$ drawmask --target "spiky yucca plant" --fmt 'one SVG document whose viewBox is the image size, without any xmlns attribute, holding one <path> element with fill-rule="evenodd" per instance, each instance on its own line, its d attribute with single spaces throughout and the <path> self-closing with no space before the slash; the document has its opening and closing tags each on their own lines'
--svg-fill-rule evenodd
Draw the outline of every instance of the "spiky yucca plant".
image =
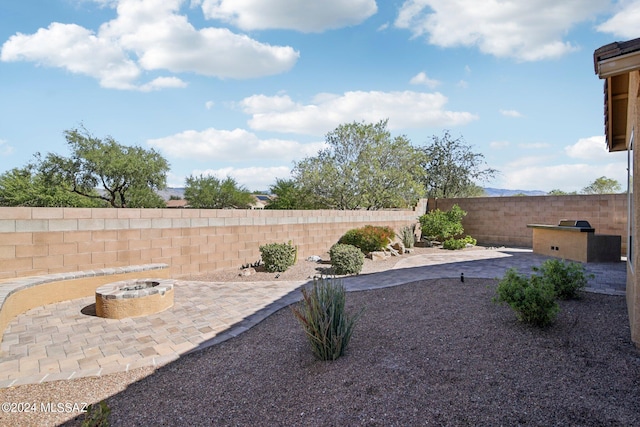
<svg viewBox="0 0 640 427">
<path fill-rule="evenodd" d="M 350 318 L 345 312 L 346 291 L 340 279 L 314 279 L 312 287 L 302 289 L 303 300 L 298 307 L 292 307 L 292 311 L 302 326 L 310 343 L 312 351 L 317 358 L 324 361 L 329 360 L 335 360 L 343 354 L 349 342 L 356 322 L 362 313 L 363 309 Z"/>
</svg>

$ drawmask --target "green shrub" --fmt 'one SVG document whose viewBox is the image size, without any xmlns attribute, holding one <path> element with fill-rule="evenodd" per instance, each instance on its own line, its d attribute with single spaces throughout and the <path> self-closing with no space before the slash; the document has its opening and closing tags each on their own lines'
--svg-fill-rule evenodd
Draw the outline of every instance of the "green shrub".
<svg viewBox="0 0 640 427">
<path fill-rule="evenodd" d="M 363 310 L 359 311 L 356 315 L 349 317 L 345 312 L 346 291 L 340 279 L 314 279 L 312 288 L 302 288 L 303 301 L 296 307 L 292 307 L 293 313 L 303 327 L 314 354 L 319 360 L 335 360 L 343 354 L 350 340 L 355 324 Z"/>
<path fill-rule="evenodd" d="M 83 427 L 107 427 L 110 425 L 109 421 L 109 417 L 111 410 L 105 401 L 102 401 L 96 404 L 92 404 L 87 407 L 87 411 L 85 414 L 84 419 L 81 425 Z"/>
<path fill-rule="evenodd" d="M 416 224 L 411 224 L 413 225 L 403 227 L 400 232 L 400 237 L 405 248 L 413 248 L 415 243 L 415 234 Z"/>
<path fill-rule="evenodd" d="M 364 261 L 364 255 L 360 249 L 352 245 L 337 243 L 332 246 L 329 252 L 332 266 L 334 273 L 338 275 L 351 274 L 359 274 L 362 269 Z"/>
<path fill-rule="evenodd" d="M 554 287 L 557 298 L 564 299 L 569 299 L 578 297 L 578 292 L 584 289 L 587 283 L 589 277 L 593 277 L 593 275 L 585 275 L 584 268 L 582 264 L 574 262 L 567 262 L 557 259 L 548 259 L 539 267 L 532 267 L 533 270 L 541 273 L 544 281 L 549 283 Z"/>
<path fill-rule="evenodd" d="M 448 239 L 462 234 L 464 230 L 461 222 L 463 218 L 467 213 L 460 208 L 456 203 L 449 211 L 441 211 L 438 209 L 431 211 L 419 217 L 419 221 L 421 226 L 421 233 L 423 237 L 428 239 L 443 242 Z"/>
<path fill-rule="evenodd" d="M 367 225 L 361 228 L 349 230 L 339 239 L 338 243 L 351 245 L 357 247 L 365 254 L 371 252 L 383 250 L 390 242 L 395 235 L 395 232 L 389 227 Z"/>
<path fill-rule="evenodd" d="M 450 250 L 456 250 L 460 249 L 465 248 L 467 244 L 473 245 L 475 246 L 478 241 L 470 236 L 465 237 L 460 239 L 451 238 L 443 242 L 443 248 Z"/>
<path fill-rule="evenodd" d="M 493 298 L 495 303 L 506 303 L 515 311 L 519 320 L 538 326 L 544 326 L 552 323 L 555 319 L 559 311 L 559 307 L 555 299 L 555 289 L 550 283 L 542 279 L 540 276 L 534 275 L 528 278 L 519 274 L 515 269 L 511 268 L 505 274 L 499 283 L 497 289 L 497 296 Z"/>
<path fill-rule="evenodd" d="M 297 248 L 292 245 L 290 241 L 287 243 L 273 243 L 260 246 L 259 249 L 261 253 L 261 257 L 267 271 L 272 272 L 284 272 L 289 267 L 295 264 L 297 256 Z"/>
</svg>

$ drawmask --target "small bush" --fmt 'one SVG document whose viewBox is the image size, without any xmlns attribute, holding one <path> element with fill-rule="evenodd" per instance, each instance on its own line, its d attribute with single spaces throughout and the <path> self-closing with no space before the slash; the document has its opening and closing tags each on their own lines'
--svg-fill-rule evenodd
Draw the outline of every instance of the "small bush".
<svg viewBox="0 0 640 427">
<path fill-rule="evenodd" d="M 456 203 L 449 211 L 440 211 L 438 208 L 419 217 L 419 221 L 421 226 L 421 233 L 423 237 L 432 240 L 443 242 L 448 239 L 462 234 L 464 230 L 461 222 L 463 218 L 467 213 L 460 208 Z"/>
<path fill-rule="evenodd" d="M 593 277 L 593 275 L 585 275 L 584 268 L 582 264 L 574 262 L 567 262 L 557 259 L 548 259 L 539 267 L 533 267 L 533 270 L 542 274 L 543 280 L 551 284 L 555 290 L 556 297 L 562 299 L 570 299 L 578 297 L 578 292 L 584 289 L 587 283 L 589 277 Z"/>
<path fill-rule="evenodd" d="M 400 237 L 405 248 L 413 248 L 415 243 L 415 234 L 416 224 L 411 224 L 413 225 L 403 227 L 400 232 Z"/>
<path fill-rule="evenodd" d="M 329 252 L 332 266 L 334 273 L 338 275 L 351 274 L 359 274 L 362 269 L 364 261 L 364 255 L 361 250 L 354 246 L 337 243 L 331 247 Z"/>
<path fill-rule="evenodd" d="M 302 288 L 303 300 L 298 307 L 292 307 L 293 313 L 302 326 L 310 344 L 312 351 L 317 358 L 324 361 L 329 360 L 335 360 L 343 354 L 350 340 L 355 324 L 363 310 L 359 311 L 355 316 L 349 317 L 345 312 L 346 291 L 340 279 L 314 279 L 312 288 Z"/>
<path fill-rule="evenodd" d="M 101 402 L 94 404 L 89 405 L 85 414 L 84 419 L 81 425 L 83 427 L 107 427 L 110 425 L 109 418 L 111 410 L 105 401 L 101 401 Z"/>
<path fill-rule="evenodd" d="M 538 326 L 546 326 L 554 321 L 559 311 L 559 307 L 555 299 L 555 290 L 551 284 L 545 281 L 539 276 L 533 275 L 529 278 L 519 274 L 515 269 L 511 268 L 505 274 L 499 283 L 497 289 L 497 296 L 493 298 L 495 303 L 506 303 L 515 311 L 519 320 Z"/>
<path fill-rule="evenodd" d="M 447 240 L 443 242 L 443 248 L 449 250 L 456 250 L 464 248 L 469 244 L 475 246 L 478 241 L 470 236 L 465 237 L 460 239 L 456 239 L 452 238 Z"/>
<path fill-rule="evenodd" d="M 289 267 L 295 264 L 297 256 L 297 248 L 292 245 L 290 241 L 287 243 L 273 243 L 260 246 L 259 249 L 261 253 L 262 261 L 265 265 L 265 269 L 270 272 L 284 272 Z"/>
<path fill-rule="evenodd" d="M 389 227 L 367 225 L 361 228 L 349 230 L 339 239 L 338 243 L 351 245 L 357 247 L 365 254 L 371 252 L 383 250 L 390 242 L 395 235 L 395 232 Z"/>
</svg>

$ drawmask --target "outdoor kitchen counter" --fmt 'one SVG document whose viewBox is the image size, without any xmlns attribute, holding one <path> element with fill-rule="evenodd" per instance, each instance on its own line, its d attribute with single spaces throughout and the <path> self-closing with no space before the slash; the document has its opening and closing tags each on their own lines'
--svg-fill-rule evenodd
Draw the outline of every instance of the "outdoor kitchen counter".
<svg viewBox="0 0 640 427">
<path fill-rule="evenodd" d="M 581 262 L 621 262 L 621 236 L 595 234 L 595 229 L 586 221 L 572 221 L 562 220 L 559 225 L 528 224 L 527 227 L 533 229 L 533 253 Z"/>
</svg>

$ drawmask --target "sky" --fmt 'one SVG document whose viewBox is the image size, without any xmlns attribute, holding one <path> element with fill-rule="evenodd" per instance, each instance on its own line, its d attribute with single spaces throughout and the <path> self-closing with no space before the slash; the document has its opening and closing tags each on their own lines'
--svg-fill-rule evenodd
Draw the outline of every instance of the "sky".
<svg viewBox="0 0 640 427">
<path fill-rule="evenodd" d="M 158 150 L 170 163 L 167 185 L 182 188 L 188 175 L 230 176 L 251 191 L 267 190 L 278 178 L 288 179 L 295 163 L 325 147 L 325 135 L 344 123 L 386 120 L 392 136 L 406 135 L 417 148 L 448 132 L 485 156 L 487 166 L 500 171 L 494 179 L 481 185 L 506 189 L 579 191 L 602 175 L 626 183 L 627 153 L 609 153 L 604 146 L 603 83 L 594 72 L 593 50 L 609 43 L 640 37 L 640 0 L 348 0 L 0 0 L 0 173 L 26 165 L 36 152 L 69 155 L 63 131 L 84 127 L 97 138 L 111 137 L 122 144 Z"/>
</svg>

